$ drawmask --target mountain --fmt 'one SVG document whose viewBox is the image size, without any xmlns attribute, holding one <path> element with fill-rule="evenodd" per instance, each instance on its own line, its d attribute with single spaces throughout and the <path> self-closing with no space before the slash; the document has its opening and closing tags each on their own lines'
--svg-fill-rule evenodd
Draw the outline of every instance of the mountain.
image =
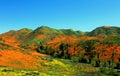
<svg viewBox="0 0 120 76">
<path fill-rule="evenodd" d="M 64 35 L 69 36 L 79 36 L 84 35 L 84 32 L 80 31 L 75 31 L 71 29 L 63 29 L 59 30 L 62 31 Z"/>
<path fill-rule="evenodd" d="M 29 43 L 35 43 L 33 42 L 37 43 L 51 40 L 58 36 L 80 36 L 84 34 L 83 32 L 79 31 L 75 31 L 71 29 L 60 29 L 60 30 L 52 28 L 46 26 L 43 26 L 39 27 L 33 31 L 24 39 L 22 43 L 24 44 Z"/>
<path fill-rule="evenodd" d="M 35 44 L 39 44 L 41 43 L 50 41 L 55 39 L 55 38 L 59 39 L 56 37 L 61 37 L 61 38 L 66 36 L 70 37 L 72 36 L 76 37 L 85 36 L 96 36 L 100 35 L 99 36 L 103 35 L 107 36 L 120 35 L 120 27 L 110 26 L 105 26 L 99 27 L 90 32 L 75 31 L 71 29 L 56 29 L 45 26 L 41 26 L 37 28 L 38 29 L 33 30 L 26 28 L 21 29 L 16 31 L 17 30 L 12 30 L 7 32 L 0 35 L 0 38 L 8 44 L 12 45 L 21 44 L 19 45 L 29 44 L 29 45 L 33 44 L 37 45 Z"/>
<path fill-rule="evenodd" d="M 40 27 L 39 27 L 30 33 L 29 33 L 27 37 L 26 35 L 26 37 L 22 42 L 22 46 L 24 44 L 37 43 L 38 44 L 42 41 L 47 41 L 47 39 L 50 39 L 54 37 L 62 34 L 61 31 L 60 31 L 56 29 L 51 28 L 46 26 L 42 26 Z"/>
<path fill-rule="evenodd" d="M 34 30 L 28 29 L 29 28 L 25 28 L 18 30 L 12 30 L 7 32 L 0 35 L 0 66 L 10 67 L 15 68 L 21 68 L 33 70 L 41 70 L 40 73 L 43 69 L 44 70 L 47 72 L 46 76 L 48 73 L 49 70 L 56 72 L 56 67 L 53 66 L 59 65 L 62 67 L 57 67 L 59 72 L 66 72 L 67 74 L 65 75 L 68 75 L 68 71 L 70 72 L 74 72 L 72 75 L 76 75 L 75 72 L 73 71 L 75 71 L 80 75 L 81 72 L 83 72 L 83 70 L 79 71 L 81 68 L 77 68 L 75 67 L 79 67 L 77 63 L 77 66 L 76 63 L 80 62 L 81 63 L 86 63 L 94 66 L 98 69 L 101 67 L 106 70 L 106 67 L 109 66 L 114 63 L 116 66 L 112 68 L 114 68 L 119 67 L 116 69 L 120 69 L 119 65 L 120 59 L 120 29 L 119 27 L 109 26 L 105 26 L 99 27 L 90 32 L 87 32 L 75 31 L 71 29 L 56 29 L 45 26 L 41 26 Z M 24 75 L 34 75 L 32 74 L 39 75 L 37 71 L 30 73 L 26 72 L 26 74 L 24 72 Z M 63 64 L 63 62 L 67 63 L 66 62 L 67 59 L 68 62 L 69 58 L 71 63 L 70 66 L 64 66 L 68 64 Z M 71 71 L 67 70 L 67 71 L 63 69 L 65 68 L 69 69 L 70 67 L 71 66 L 75 66 L 74 68 L 70 69 Z M 12 70 L 9 70 L 3 69 L 1 72 L 8 72 Z M 97 70 L 99 71 L 98 72 L 93 69 L 93 71 L 98 73 L 99 72 L 104 70 Z M 56 59 L 59 59 L 62 58 L 62 60 L 58 60 L 56 62 Z M 75 65 L 72 65 L 74 62 L 75 62 Z M 78 69 L 77 71 L 72 69 Z M 111 69 L 111 68 L 111 67 L 107 69 Z M 14 71 L 18 73 L 16 70 Z M 65 60 L 65 61 L 63 61 L 64 58 Z M 82 66 L 84 65 L 79 64 Z M 88 73 L 88 70 L 87 72 L 84 73 Z M 106 64 L 109 63 L 109 65 Z M 103 66 L 104 64 L 105 66 L 105 67 Z M 8 75 L 8 74 L 9 73 L 5 74 Z M 84 75 L 86 76 L 88 74 Z M 99 59 L 98 57 L 99 54 Z M 102 63 L 103 65 L 100 64 Z M 90 73 L 92 72 L 91 70 Z M 54 58 L 55 56 L 55 60 Z"/>
<path fill-rule="evenodd" d="M 120 35 L 120 27 L 110 26 L 101 26 L 103 27 L 99 27 L 88 33 L 86 34 L 89 36 L 96 36 L 102 34 L 107 36 L 114 35 Z"/>
<path fill-rule="evenodd" d="M 39 27 L 32 32 L 30 33 L 29 37 L 32 37 L 30 36 L 35 37 L 39 35 L 43 35 L 50 36 L 61 34 L 63 34 L 61 31 L 56 29 L 45 26 L 40 26 L 42 27 Z"/>
<path fill-rule="evenodd" d="M 52 28 L 46 26 L 42 26 L 40 27 L 39 27 L 32 32 L 31 35 L 36 34 L 42 34 L 51 36 L 56 35 L 65 35 L 70 36 L 68 35 L 72 36 L 70 35 L 79 36 L 83 34 L 83 32 L 79 31 L 75 31 L 71 29 L 60 29 L 60 30 Z"/>
<path fill-rule="evenodd" d="M 27 28 L 23 28 L 23 29 L 17 31 L 13 30 L 11 30 L 7 32 L 0 35 L 0 38 L 7 43 L 12 45 L 13 44 L 17 44 L 17 43 L 22 41 L 31 31 L 32 33 L 32 30 Z"/>
</svg>

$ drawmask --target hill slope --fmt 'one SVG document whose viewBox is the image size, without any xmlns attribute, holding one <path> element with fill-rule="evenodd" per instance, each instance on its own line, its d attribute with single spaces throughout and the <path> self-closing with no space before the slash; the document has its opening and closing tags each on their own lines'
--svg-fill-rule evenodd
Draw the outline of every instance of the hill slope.
<svg viewBox="0 0 120 76">
<path fill-rule="evenodd" d="M 11 45 L 15 45 L 20 43 L 31 31 L 32 33 L 32 30 L 30 29 L 24 28 L 22 29 L 17 31 L 13 30 L 7 32 L 0 35 L 0 38 L 6 42 L 7 43 Z"/>
<path fill-rule="evenodd" d="M 60 30 L 52 28 L 46 26 L 42 26 L 40 27 L 39 27 L 33 31 L 27 36 L 25 40 L 23 40 L 24 45 L 26 43 L 38 43 L 51 40 L 57 37 L 58 36 L 77 36 L 75 37 L 83 35 L 84 33 L 80 31 L 76 31 L 69 29 L 62 29 Z"/>
<path fill-rule="evenodd" d="M 103 27 L 99 27 L 95 29 L 87 34 L 89 36 L 96 36 L 100 34 L 107 35 L 105 36 L 116 35 L 120 35 L 120 27 L 110 26 L 101 26 Z"/>
</svg>

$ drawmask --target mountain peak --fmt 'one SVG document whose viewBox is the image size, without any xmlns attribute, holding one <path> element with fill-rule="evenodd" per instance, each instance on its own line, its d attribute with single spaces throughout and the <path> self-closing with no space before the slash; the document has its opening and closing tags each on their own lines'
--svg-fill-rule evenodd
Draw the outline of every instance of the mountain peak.
<svg viewBox="0 0 120 76">
<path fill-rule="evenodd" d="M 111 28 L 113 26 L 104 25 L 106 26 L 102 26 L 102 28 Z"/>
<path fill-rule="evenodd" d="M 51 29 L 50 27 L 46 26 L 42 26 L 38 27 L 38 29 L 42 29 L 46 30 Z"/>
<path fill-rule="evenodd" d="M 32 31 L 32 29 L 24 28 L 21 29 L 17 31 Z"/>
</svg>

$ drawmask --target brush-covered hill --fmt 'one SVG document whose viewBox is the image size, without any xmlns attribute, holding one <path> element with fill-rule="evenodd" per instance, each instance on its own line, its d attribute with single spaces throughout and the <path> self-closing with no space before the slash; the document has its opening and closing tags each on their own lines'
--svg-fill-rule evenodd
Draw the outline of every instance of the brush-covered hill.
<svg viewBox="0 0 120 76">
<path fill-rule="evenodd" d="M 41 42 L 45 42 L 51 40 L 52 40 L 58 36 L 58 37 L 61 36 L 73 36 L 77 37 L 82 35 L 85 33 L 80 31 L 75 31 L 71 29 L 59 29 L 61 30 L 52 28 L 46 26 L 42 26 L 40 27 L 39 27 L 33 31 L 23 40 L 22 44 L 24 44 L 28 43 L 26 44 L 31 43 L 38 43 L 39 44 Z"/>
<path fill-rule="evenodd" d="M 112 70 L 109 71 L 117 71 L 115 70 L 120 68 L 120 63 L 119 65 L 120 59 L 120 33 L 120 29 L 119 27 L 115 27 L 105 26 L 99 27 L 94 30 L 90 32 L 87 32 L 75 31 L 71 29 L 56 29 L 45 26 L 41 26 L 34 30 L 29 30 L 31 29 L 24 28 L 20 30 L 12 30 L 7 32 L 0 35 L 0 66 L 3 66 L 15 68 L 21 68 L 34 70 L 38 70 L 40 71 L 29 73 L 24 73 L 23 71 L 21 72 L 25 74 L 23 75 L 29 75 L 36 74 L 42 76 L 41 73 L 42 71 L 46 75 L 58 75 L 62 76 L 66 75 L 75 76 L 79 75 L 86 76 L 90 73 L 90 76 L 93 75 L 97 76 L 98 72 L 100 76 L 103 76 L 102 73 L 107 72 L 106 70 L 110 69 Z M 7 70 L 3 68 L 3 70 L 0 69 L 0 76 L 5 76 L 3 74 L 7 71 L 8 71 L 7 75 L 12 72 L 13 73 L 16 71 Z M 112 65 L 114 62 L 115 66 L 111 66 L 116 69 L 115 69 L 111 69 L 111 67 L 109 67 L 107 67 Z M 107 36 L 104 39 L 103 35 Z M 89 64 L 90 68 L 87 66 Z M 63 59 L 58 59 L 58 58 L 62 58 Z M 16 73 L 18 74 L 18 70 Z M 118 76 L 118 75 L 119 74 L 115 75 Z M 88 64 L 83 64 L 86 63 Z"/>
<path fill-rule="evenodd" d="M 65 34 L 63 35 L 70 36 L 80 36 L 86 34 L 84 32 L 80 31 L 75 31 L 71 29 L 65 29 L 67 30 L 64 29 L 59 30 L 61 31 Z"/>
<path fill-rule="evenodd" d="M 15 44 L 22 41 L 31 31 L 32 33 L 32 30 L 27 28 L 24 28 L 17 31 L 15 30 L 11 30 L 7 32 L 0 35 L 0 38 L 6 42 L 7 43 L 13 45 L 11 44 Z"/>
<path fill-rule="evenodd" d="M 103 27 L 99 27 L 95 29 L 87 34 L 89 36 L 96 36 L 102 34 L 108 36 L 116 35 L 120 35 L 120 27 L 110 26 L 101 26 Z"/>
<path fill-rule="evenodd" d="M 62 37 L 69 36 L 67 37 L 71 36 L 69 37 L 73 36 L 77 38 L 81 36 L 86 36 L 84 35 L 89 36 L 97 36 L 102 34 L 103 35 L 107 36 L 120 35 L 120 27 L 110 26 L 105 26 L 99 27 L 90 32 L 75 31 L 71 29 L 56 29 L 45 26 L 41 26 L 39 27 L 34 30 L 28 29 L 29 28 L 24 28 L 20 30 L 17 31 L 13 30 L 7 32 L 0 35 L 0 39 L 1 37 L 3 41 L 4 40 L 6 43 L 11 44 L 16 44 L 14 45 L 18 44 L 16 43 L 24 45 L 28 44 L 32 45 L 30 44 L 37 44 L 50 41 L 54 40 L 56 37 L 60 37 L 64 36 Z"/>
<path fill-rule="evenodd" d="M 47 36 L 53 36 L 60 35 L 73 36 L 79 36 L 85 34 L 83 32 L 79 31 L 75 31 L 71 29 L 59 29 L 61 30 L 52 28 L 46 26 L 42 26 L 40 27 L 39 27 L 33 31 L 30 35 L 34 36 L 43 34 Z"/>
</svg>

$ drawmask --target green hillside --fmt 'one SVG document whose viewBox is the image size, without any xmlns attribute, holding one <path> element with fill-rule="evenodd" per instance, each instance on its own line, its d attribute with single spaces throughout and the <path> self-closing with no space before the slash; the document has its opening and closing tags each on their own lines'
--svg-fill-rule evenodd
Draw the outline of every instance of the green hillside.
<svg viewBox="0 0 120 76">
<path fill-rule="evenodd" d="M 120 35 L 120 27 L 110 26 L 101 26 L 103 27 L 99 27 L 95 29 L 87 34 L 89 36 L 96 36 L 100 34 L 107 35 L 105 36 L 116 35 Z"/>
<path fill-rule="evenodd" d="M 23 41 L 23 43 L 34 43 L 32 42 L 38 43 L 42 41 L 43 42 L 44 41 L 48 41 L 60 35 L 67 36 L 77 36 L 75 37 L 79 36 L 84 35 L 84 32 L 79 31 L 75 31 L 71 29 L 62 29 L 60 30 L 52 28 L 46 26 L 43 26 L 39 27 L 30 33 Z M 41 35 L 45 37 L 45 38 L 42 39 L 40 36 L 39 38 L 37 37 Z"/>
</svg>

